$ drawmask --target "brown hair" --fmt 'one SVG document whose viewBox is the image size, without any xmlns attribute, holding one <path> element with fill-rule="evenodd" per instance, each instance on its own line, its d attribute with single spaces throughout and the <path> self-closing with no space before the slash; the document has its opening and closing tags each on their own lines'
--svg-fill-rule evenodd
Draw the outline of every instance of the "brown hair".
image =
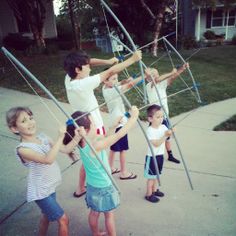
<svg viewBox="0 0 236 236">
<path fill-rule="evenodd" d="M 22 112 L 26 112 L 28 115 L 32 116 L 33 114 L 33 112 L 27 107 L 14 107 L 10 109 L 9 109 L 6 114 L 6 121 L 9 128 L 14 127 L 16 127 L 16 122 L 19 116 Z"/>
<path fill-rule="evenodd" d="M 153 117 L 153 116 L 156 112 L 161 110 L 161 107 L 158 105 L 154 104 L 150 106 L 147 108 L 147 117 Z M 151 124 L 151 122 L 149 122 L 149 127 Z"/>
<path fill-rule="evenodd" d="M 82 126 L 86 129 L 89 130 L 90 128 L 91 122 L 89 118 L 89 114 L 84 113 L 86 112 L 76 111 L 71 116 L 74 120 L 78 126 Z M 68 125 L 67 123 L 67 131 L 63 140 L 63 144 L 67 144 L 71 141 L 75 134 L 75 131 L 76 127 L 71 119 Z M 77 119 L 78 118 L 80 119 Z"/>
</svg>

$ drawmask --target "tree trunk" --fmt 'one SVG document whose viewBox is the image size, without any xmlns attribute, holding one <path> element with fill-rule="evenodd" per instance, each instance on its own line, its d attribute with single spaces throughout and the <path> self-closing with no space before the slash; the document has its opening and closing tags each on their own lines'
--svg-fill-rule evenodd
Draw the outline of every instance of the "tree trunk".
<svg viewBox="0 0 236 236">
<path fill-rule="evenodd" d="M 162 7 L 159 12 L 156 18 L 156 20 L 154 28 L 154 36 L 153 38 L 154 42 L 152 48 L 152 54 L 155 56 L 157 56 L 158 43 L 157 39 L 158 40 L 162 26 L 165 10 L 165 7 Z"/>
<path fill-rule="evenodd" d="M 80 49 L 80 39 L 78 33 L 79 29 L 79 25 L 78 28 L 76 22 L 75 24 L 75 19 L 73 9 L 73 4 L 72 0 L 68 0 L 68 4 L 70 17 L 72 26 L 72 29 L 74 37 L 75 47 L 77 50 Z"/>
</svg>

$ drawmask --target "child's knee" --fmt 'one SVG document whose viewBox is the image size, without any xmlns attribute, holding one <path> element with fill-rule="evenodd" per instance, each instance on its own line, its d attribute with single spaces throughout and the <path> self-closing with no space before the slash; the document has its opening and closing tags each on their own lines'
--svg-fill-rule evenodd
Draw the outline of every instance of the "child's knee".
<svg viewBox="0 0 236 236">
<path fill-rule="evenodd" d="M 60 218 L 59 217 L 58 223 L 62 225 L 68 225 L 69 223 L 69 219 L 67 215 L 66 214 L 62 214 L 64 215 Z"/>
</svg>

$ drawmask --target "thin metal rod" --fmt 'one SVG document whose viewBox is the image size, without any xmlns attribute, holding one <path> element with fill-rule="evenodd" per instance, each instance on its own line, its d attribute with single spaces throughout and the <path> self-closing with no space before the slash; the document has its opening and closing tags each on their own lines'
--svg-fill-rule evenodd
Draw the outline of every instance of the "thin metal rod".
<svg viewBox="0 0 236 236">
<path fill-rule="evenodd" d="M 161 186 L 160 177 L 158 166 L 155 156 L 157 155 L 154 154 L 153 147 L 151 145 L 144 128 L 142 124 L 141 123 L 140 119 L 138 117 L 137 121 L 139 125 L 139 126 L 141 129 L 146 140 L 151 151 L 154 163 L 155 168 L 157 175 L 157 180 L 160 186 Z M 127 105 L 130 109 L 131 108 L 131 104 L 130 103 L 126 97 L 117 87 L 118 86 L 114 86 L 114 87 L 118 93 L 119 93 L 123 100 Z"/>
<path fill-rule="evenodd" d="M 180 147 L 176 137 L 176 135 L 173 135 L 175 141 L 179 151 L 181 159 L 183 163 L 184 168 L 189 182 L 191 188 L 193 191 L 193 186 L 189 175 L 188 170 L 183 157 L 182 152 L 180 149 Z M 160 95 L 158 91 L 157 86 L 154 79 L 152 75 L 151 76 L 152 82 L 153 82 L 156 93 L 159 100 L 159 102 L 164 112 L 166 118 L 169 124 L 171 130 L 172 128 L 172 126 L 167 113 L 162 103 Z M 122 44 L 128 51 L 132 52 L 133 51 L 119 40 L 120 44 Z M 148 68 L 147 67 L 141 60 L 141 62 L 144 68 Z M 195 86 L 196 88 L 196 84 L 194 84 Z M 117 38 L 116 40 L 118 40 Z"/>
<path fill-rule="evenodd" d="M 135 51 L 137 50 L 136 46 L 133 41 L 131 37 L 123 25 L 117 17 L 109 7 L 103 0 L 99 0 L 106 9 L 112 16 L 116 21 L 123 31 L 131 44 L 134 52 Z M 143 84 L 144 98 L 144 102 L 147 103 L 147 94 L 145 84 Z M 139 64 L 139 65 L 141 73 L 142 79 L 144 79 L 144 73 L 141 61 L 140 59 Z"/>
<path fill-rule="evenodd" d="M 62 108 L 62 107 L 57 100 L 51 93 L 35 76 L 21 63 L 5 48 L 3 46 L 1 49 L 6 56 L 6 57 L 11 59 L 17 66 L 23 70 L 25 74 L 37 84 L 52 100 L 63 114 L 69 119 L 75 120 Z M 109 172 L 103 163 L 97 155 L 97 154 L 95 150 L 86 138 L 84 137 L 85 140 L 88 145 L 98 161 L 104 169 L 109 178 L 116 189 L 120 194 L 120 191 L 117 185 Z M 74 123 L 75 127 L 78 128 L 80 128 L 79 127 L 75 121 Z"/>
<path fill-rule="evenodd" d="M 200 95 L 196 85 L 196 83 L 191 71 L 188 67 L 187 69 L 189 73 L 193 83 L 196 88 L 197 98 L 198 96 L 198 102 L 201 103 L 202 103 Z M 180 54 L 173 46 L 164 36 L 163 39 L 171 48 L 172 48 L 182 61 L 185 65 L 186 62 L 182 56 Z"/>
</svg>

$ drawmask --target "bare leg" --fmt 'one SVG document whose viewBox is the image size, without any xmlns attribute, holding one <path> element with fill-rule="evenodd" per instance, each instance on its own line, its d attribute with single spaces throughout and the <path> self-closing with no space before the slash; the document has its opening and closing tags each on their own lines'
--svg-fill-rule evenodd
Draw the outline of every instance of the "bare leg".
<svg viewBox="0 0 236 236">
<path fill-rule="evenodd" d="M 91 210 L 90 211 L 88 219 L 90 227 L 92 231 L 92 235 L 94 236 L 98 236 L 99 235 L 98 222 L 98 221 L 100 214 L 101 213 Z"/>
<path fill-rule="evenodd" d="M 151 196 L 153 192 L 154 180 L 152 179 L 148 179 L 147 182 L 147 187 L 146 196 Z"/>
<path fill-rule="evenodd" d="M 127 173 L 126 166 L 126 158 L 125 160 L 126 151 L 121 151 L 120 154 L 120 161 L 121 175 L 123 177 L 127 176 L 129 173 Z"/>
<path fill-rule="evenodd" d="M 114 151 L 110 150 L 109 155 L 109 161 L 110 167 L 112 171 L 116 168 L 114 168 L 115 152 Z"/>
<path fill-rule="evenodd" d="M 105 219 L 105 223 L 107 232 L 109 236 L 116 236 L 116 231 L 115 222 L 114 211 L 112 210 L 113 211 L 106 212 L 104 213 Z"/>
<path fill-rule="evenodd" d="M 128 171 L 127 172 L 126 165 L 126 152 L 128 151 L 121 151 L 120 154 L 120 165 L 121 171 L 120 176 L 121 178 L 125 178 L 130 177 L 130 179 L 133 179 L 137 177 L 138 176 L 134 174 Z"/>
<path fill-rule="evenodd" d="M 170 141 L 165 141 L 165 146 L 167 151 L 170 151 L 171 149 L 171 145 Z"/>
<path fill-rule="evenodd" d="M 154 179 L 153 181 L 152 192 L 158 191 L 157 190 L 157 186 L 158 182 L 157 184 L 157 179 Z"/>
<path fill-rule="evenodd" d="M 67 215 L 65 213 L 58 221 L 59 226 L 58 235 L 61 236 L 68 236 L 69 234 L 68 230 L 69 220 Z"/>
<path fill-rule="evenodd" d="M 49 220 L 47 218 L 43 213 L 40 220 L 39 231 L 39 236 L 45 236 L 47 233 L 48 228 L 49 224 Z"/>
<path fill-rule="evenodd" d="M 79 176 L 79 180 L 78 185 L 76 190 L 76 194 L 78 195 L 86 191 L 85 186 L 85 180 L 86 176 L 84 167 L 82 164 L 80 169 Z"/>
</svg>

